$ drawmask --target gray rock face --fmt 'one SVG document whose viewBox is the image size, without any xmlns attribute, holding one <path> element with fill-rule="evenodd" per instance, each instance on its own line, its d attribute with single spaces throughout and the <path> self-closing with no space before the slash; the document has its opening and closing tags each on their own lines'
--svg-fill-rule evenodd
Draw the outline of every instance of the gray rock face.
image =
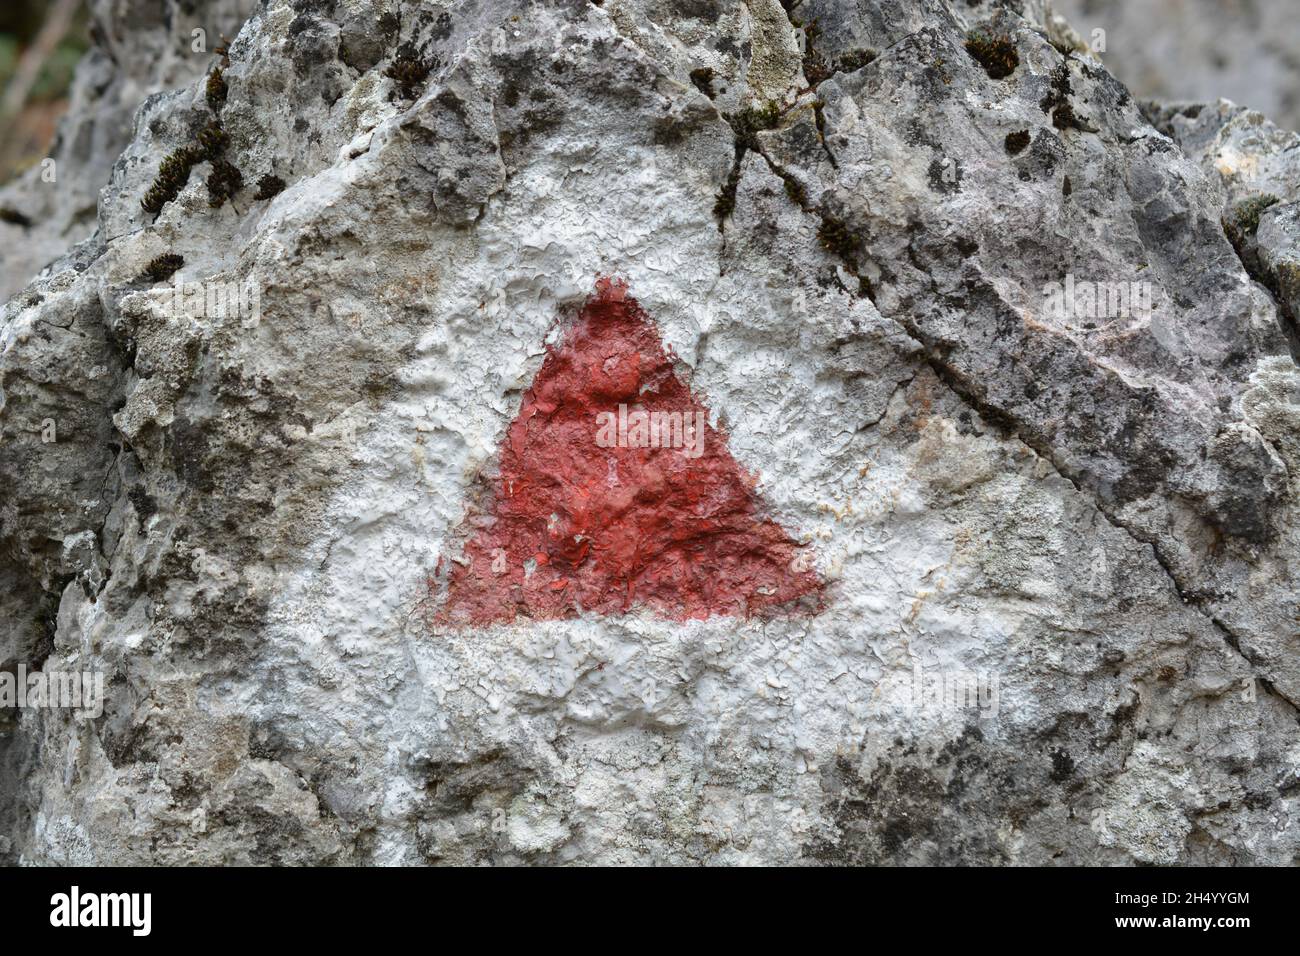
<svg viewBox="0 0 1300 956">
<path fill-rule="evenodd" d="M 106 675 L 102 715 L 81 720 L 65 708 L 9 709 L 0 743 L 0 811 L 11 861 L 124 863 L 1289 863 L 1298 857 L 1300 610 L 1292 568 L 1300 536 L 1300 381 L 1293 356 L 1296 150 L 1259 116 L 1230 107 L 1143 107 L 1039 4 L 778 0 L 534 4 L 269 0 L 232 43 L 223 100 L 201 79 L 145 102 L 99 197 L 97 241 L 77 247 L 12 299 L 0 318 L 0 561 L 6 662 Z M 626 279 L 780 525 L 810 547 L 826 598 L 817 614 L 668 621 L 649 612 L 450 627 L 437 612 L 446 567 L 461 557 L 522 395 L 602 275 Z"/>
<path fill-rule="evenodd" d="M 1300 17 L 1292 0 L 1052 0 L 1052 5 L 1091 46 L 1096 30 L 1104 31 L 1105 51 L 1100 55 L 1109 69 L 1136 94 L 1145 98 L 1205 102 L 1224 97 L 1263 112 L 1286 129 L 1300 129 Z"/>
</svg>

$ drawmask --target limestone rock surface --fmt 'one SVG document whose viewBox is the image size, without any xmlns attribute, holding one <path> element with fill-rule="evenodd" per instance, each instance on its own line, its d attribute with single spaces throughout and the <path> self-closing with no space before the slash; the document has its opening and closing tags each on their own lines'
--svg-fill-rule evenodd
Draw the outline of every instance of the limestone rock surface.
<svg viewBox="0 0 1300 956">
<path fill-rule="evenodd" d="M 1294 566 L 1300 543 L 1300 386 L 1295 347 L 1297 149 L 1260 115 L 1227 105 L 1140 104 L 1043 4 L 944 0 L 567 0 L 265 0 L 238 30 L 215 104 L 204 73 L 144 101 L 99 190 L 95 233 L 21 288 L 0 313 L 0 649 L 5 664 L 106 674 L 103 715 L 84 721 L 61 709 L 9 709 L 0 725 L 0 853 L 21 863 L 955 863 L 978 864 L 1294 863 L 1300 844 L 1300 615 Z M 462 627 L 437 618 L 447 571 L 482 518 L 503 441 L 547 353 L 605 276 L 626 282 L 778 524 L 811 553 L 826 599 L 817 612 L 673 620 L 649 611 Z M 1151 308 L 1056 308 L 1065 288 L 1147 290 Z M 173 276 L 148 275 L 161 256 L 183 260 Z"/>
</svg>

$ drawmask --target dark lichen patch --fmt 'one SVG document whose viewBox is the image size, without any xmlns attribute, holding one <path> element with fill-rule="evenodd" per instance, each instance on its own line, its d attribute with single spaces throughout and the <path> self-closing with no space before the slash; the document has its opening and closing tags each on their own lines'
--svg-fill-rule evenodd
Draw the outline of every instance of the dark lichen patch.
<svg viewBox="0 0 1300 956">
<path fill-rule="evenodd" d="M 307 79 L 314 73 L 322 75 L 330 71 L 330 65 L 338 61 L 341 38 L 338 29 L 331 21 L 328 14 L 303 7 L 289 24 L 285 49 L 293 66 L 295 75 L 300 79 Z"/>
<path fill-rule="evenodd" d="M 1061 64 L 1052 74 L 1049 89 L 1040 102 L 1040 108 L 1051 115 L 1053 125 L 1057 130 L 1075 129 L 1087 132 L 1098 132 L 1095 128 L 1083 122 L 1077 114 L 1071 101 L 1073 91 L 1067 62 Z"/>
<path fill-rule="evenodd" d="M 1072 195 L 1073 191 L 1073 186 L 1071 178 L 1065 175 L 1062 186 L 1062 193 L 1064 197 L 1068 197 Z"/>
<path fill-rule="evenodd" d="M 523 147 L 539 135 L 544 135 L 561 127 L 563 115 L 557 108 L 531 109 L 522 111 L 518 116 L 513 128 L 501 127 L 498 132 L 498 142 L 502 151 Z M 664 126 L 657 126 L 656 133 L 663 142 Z"/>
<path fill-rule="evenodd" d="M 268 173 L 263 175 L 258 179 L 256 192 L 252 199 L 259 201 L 270 199 L 282 192 L 286 185 L 283 179 L 273 174 Z"/>
<path fill-rule="evenodd" d="M 787 195 L 794 203 L 802 208 L 807 207 L 808 201 L 806 187 L 791 175 L 787 174 L 781 177 L 783 182 L 784 188 Z"/>
<path fill-rule="evenodd" d="M 535 49 L 492 54 L 491 63 L 499 72 L 501 83 L 497 104 L 500 108 L 497 115 L 498 143 L 503 153 L 522 147 L 561 128 L 566 116 L 562 97 L 552 95 L 543 99 L 536 94 L 547 87 L 553 92 L 565 87 L 565 80 L 539 81 L 539 77 L 548 76 L 548 63 Z M 464 102 L 453 102 L 445 92 L 439 95 L 438 102 L 463 118 L 467 116 Z M 553 69 L 564 64 L 557 61 L 549 66 Z M 665 132 L 662 124 L 658 132 L 661 138 Z"/>
<path fill-rule="evenodd" d="M 678 111 L 674 111 L 659 117 L 655 120 L 653 128 L 653 142 L 657 145 L 675 147 L 702 129 L 713 128 L 718 115 L 714 109 L 695 103 L 687 103 Z"/>
<path fill-rule="evenodd" d="M 1012 156 L 1018 155 L 1024 151 L 1029 146 L 1031 139 L 1029 132 L 1026 129 L 1008 134 L 1005 139 L 1004 144 L 1006 152 Z"/>
<path fill-rule="evenodd" d="M 163 282 L 170 278 L 185 264 L 182 255 L 171 253 L 167 253 L 153 258 L 138 277 L 136 281 L 154 283 Z"/>
<path fill-rule="evenodd" d="M 817 233 L 817 238 L 822 247 L 842 260 L 855 273 L 858 267 L 858 256 L 861 245 L 860 239 L 843 220 L 829 213 L 824 212 Z"/>
<path fill-rule="evenodd" d="M 714 217 L 718 224 L 719 231 L 721 231 L 724 223 L 734 212 L 736 201 L 736 195 L 741 174 L 741 163 L 738 158 L 733 164 L 726 181 L 715 199 L 713 210 Z"/>
<path fill-rule="evenodd" d="M 143 486 L 133 485 L 128 492 L 128 497 L 136 513 L 138 521 L 142 526 L 153 515 L 158 512 L 157 501 L 148 493 Z"/>
<path fill-rule="evenodd" d="M 186 145 L 175 150 L 164 159 L 160 165 L 158 174 L 141 201 L 142 208 L 156 217 L 167 203 L 174 200 L 187 183 L 191 169 L 205 158 L 203 150 L 191 145 Z"/>
<path fill-rule="evenodd" d="M 218 158 L 212 161 L 212 171 L 207 180 L 207 186 L 209 194 L 209 205 L 214 208 L 218 208 L 235 195 L 243 185 L 243 178 L 241 172 L 232 164 L 223 158 Z"/>
<path fill-rule="evenodd" d="M 1222 226 L 1225 234 L 1249 274 L 1272 291 L 1283 309 L 1289 311 L 1289 305 L 1286 299 L 1280 296 L 1275 278 L 1260 259 L 1256 241 L 1256 237 L 1264 212 L 1281 201 L 1277 196 L 1270 194 L 1258 194 L 1237 202 L 1222 218 Z"/>
<path fill-rule="evenodd" d="M 1066 147 L 1060 136 L 1050 128 L 1043 128 L 1033 138 L 1028 150 L 1017 159 L 1016 165 L 1022 180 L 1028 181 L 1036 177 L 1042 179 L 1054 178 L 1067 157 Z"/>
<path fill-rule="evenodd" d="M 803 858 L 830 865 L 930 864 L 1005 864 L 1009 857 L 998 832 L 1003 819 L 1022 826 L 1047 802 L 1016 790 L 1013 776 L 1014 764 L 1007 754 L 986 743 L 978 728 L 971 726 L 959 737 L 937 750 L 927 746 L 924 753 L 900 740 L 874 763 L 869 775 L 848 757 L 840 757 L 822 772 L 821 785 L 826 797 L 822 813 L 831 823 L 829 830 L 817 834 L 801 849 Z"/>
<path fill-rule="evenodd" d="M 875 61 L 879 55 L 876 51 L 868 48 L 861 48 L 848 51 L 834 60 L 836 72 L 853 72 Z"/>
<path fill-rule="evenodd" d="M 1072 757 L 1063 749 L 1056 749 L 1051 754 L 1052 767 L 1050 771 L 1050 777 L 1053 782 L 1062 783 L 1070 779 L 1075 769 L 1075 763 Z"/>
<path fill-rule="evenodd" d="M 706 67 L 693 69 L 689 75 L 692 84 L 703 94 L 712 100 L 716 94 L 713 85 L 715 73 L 713 69 Z"/>
<path fill-rule="evenodd" d="M 1056 106 L 1052 112 L 1052 121 L 1055 128 L 1062 130 L 1073 128 L 1082 128 L 1079 120 L 1074 111 L 1072 104 L 1066 102 Z"/>
<path fill-rule="evenodd" d="M 984 68 L 990 79 L 1001 80 L 1013 74 L 1020 62 L 1016 45 L 1008 34 L 980 28 L 969 31 L 965 44 L 965 50 Z"/>
<path fill-rule="evenodd" d="M 220 111 L 227 99 L 228 89 L 221 67 L 216 67 L 206 80 L 206 99 L 210 108 L 215 111 Z"/>
<path fill-rule="evenodd" d="M 399 46 L 393 61 L 385 71 L 385 75 L 393 80 L 402 96 L 407 99 L 415 99 L 432 69 L 433 63 L 416 49 L 413 44 L 408 41 Z"/>
<path fill-rule="evenodd" d="M 797 27 L 802 25 L 805 36 L 805 50 L 802 61 L 804 75 L 810 87 L 814 88 L 837 72 L 850 73 L 873 62 L 878 56 L 877 51 L 867 48 L 859 48 L 847 51 L 837 56 L 825 56 L 816 46 L 821 35 L 819 26 L 815 19 L 804 25 L 791 16 L 791 23 Z"/>
<path fill-rule="evenodd" d="M 937 157 L 931 161 L 928 170 L 928 178 L 931 189 L 942 194 L 951 194 L 961 191 L 962 170 L 959 161 L 950 157 Z"/>
<path fill-rule="evenodd" d="M 1049 112 L 1058 105 L 1067 101 L 1072 93 L 1072 85 L 1067 64 L 1063 62 L 1054 70 L 1050 79 L 1049 89 L 1040 102 L 1040 108 L 1045 112 Z"/>
<path fill-rule="evenodd" d="M 198 146 L 202 153 L 202 158 L 212 160 L 220 156 L 228 145 L 229 139 L 220 121 L 215 119 L 210 121 L 198 135 L 197 140 Z"/>
<path fill-rule="evenodd" d="M 1280 198 L 1272 194 L 1257 194 L 1237 203 L 1225 220 L 1225 229 L 1228 230 L 1230 239 L 1236 234 L 1242 239 L 1256 236 L 1263 213 L 1269 208 L 1280 203 Z"/>
<path fill-rule="evenodd" d="M 773 129 L 779 125 L 781 112 L 777 104 L 772 101 L 759 106 L 746 108 L 738 113 L 727 117 L 739 143 L 747 149 L 761 151 L 757 138 L 757 133 Z"/>
<path fill-rule="evenodd" d="M 454 30 L 454 26 L 451 14 L 447 11 L 441 11 L 430 29 L 430 38 L 435 41 L 443 41 L 450 38 Z M 400 27 L 400 18 L 392 13 L 385 13 L 381 18 L 381 27 L 390 32 L 396 32 Z"/>
<path fill-rule="evenodd" d="M 0 221 L 26 229 L 30 228 L 33 224 L 32 220 L 26 215 L 11 207 L 5 206 L 0 207 Z"/>
</svg>

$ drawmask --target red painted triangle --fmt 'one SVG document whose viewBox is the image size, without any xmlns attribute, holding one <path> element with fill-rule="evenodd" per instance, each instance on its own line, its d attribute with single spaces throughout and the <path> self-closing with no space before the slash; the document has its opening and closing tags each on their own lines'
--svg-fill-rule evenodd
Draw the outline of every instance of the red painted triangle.
<svg viewBox="0 0 1300 956">
<path fill-rule="evenodd" d="M 485 512 L 467 517 L 464 557 L 452 566 L 445 606 L 437 616 L 443 623 L 480 625 L 517 619 L 568 619 L 587 612 L 615 615 L 643 609 L 676 621 L 781 610 L 808 612 L 820 608 L 821 584 L 808 555 L 767 515 L 751 478 L 731 456 L 723 434 L 708 426 L 706 410 L 679 377 L 652 321 L 618 280 L 602 279 L 558 348 L 551 347 L 506 436 Z"/>
</svg>

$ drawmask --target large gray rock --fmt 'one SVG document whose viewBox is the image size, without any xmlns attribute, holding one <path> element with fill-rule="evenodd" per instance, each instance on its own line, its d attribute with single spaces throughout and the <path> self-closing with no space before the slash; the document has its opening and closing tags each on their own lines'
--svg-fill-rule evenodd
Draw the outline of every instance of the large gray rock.
<svg viewBox="0 0 1300 956">
<path fill-rule="evenodd" d="M 85 723 L 55 708 L 15 712 L 0 746 L 10 857 L 26 862 L 455 862 L 1284 863 L 1296 860 L 1300 747 L 1296 585 L 1300 391 L 1286 315 L 1270 292 L 1287 206 L 1271 207 L 1237 247 L 1224 232 L 1234 194 L 1170 118 L 1140 106 L 1038 3 L 832 2 L 427 3 L 270 1 L 253 15 L 232 47 L 226 100 L 214 112 L 201 81 L 147 101 L 100 197 L 97 242 L 75 249 L 8 303 L 0 336 L 0 561 L 11 659 L 109 675 L 103 716 Z M 436 613 L 439 574 L 463 552 L 465 527 L 555 325 L 569 320 L 603 274 L 626 278 L 782 526 L 811 547 L 827 591 L 818 615 L 676 622 L 651 613 L 449 628 Z M 139 277 L 163 253 L 182 256 L 181 280 L 253 290 L 244 310 L 177 310 L 173 286 Z M 165 157 L 192 144 L 217 115 L 229 142 L 200 161 L 155 218 L 141 207 Z M 1151 309 L 1060 309 L 1059 289 L 1119 288 L 1148 291 Z M 209 204 L 220 159 L 243 173 L 231 202 Z M 916 692 L 917 683 L 981 691 L 959 707 Z M 1242 135 L 1233 149 L 1281 166 L 1286 156 Z M 255 182 L 274 173 L 287 188 L 255 199 Z"/>
</svg>

